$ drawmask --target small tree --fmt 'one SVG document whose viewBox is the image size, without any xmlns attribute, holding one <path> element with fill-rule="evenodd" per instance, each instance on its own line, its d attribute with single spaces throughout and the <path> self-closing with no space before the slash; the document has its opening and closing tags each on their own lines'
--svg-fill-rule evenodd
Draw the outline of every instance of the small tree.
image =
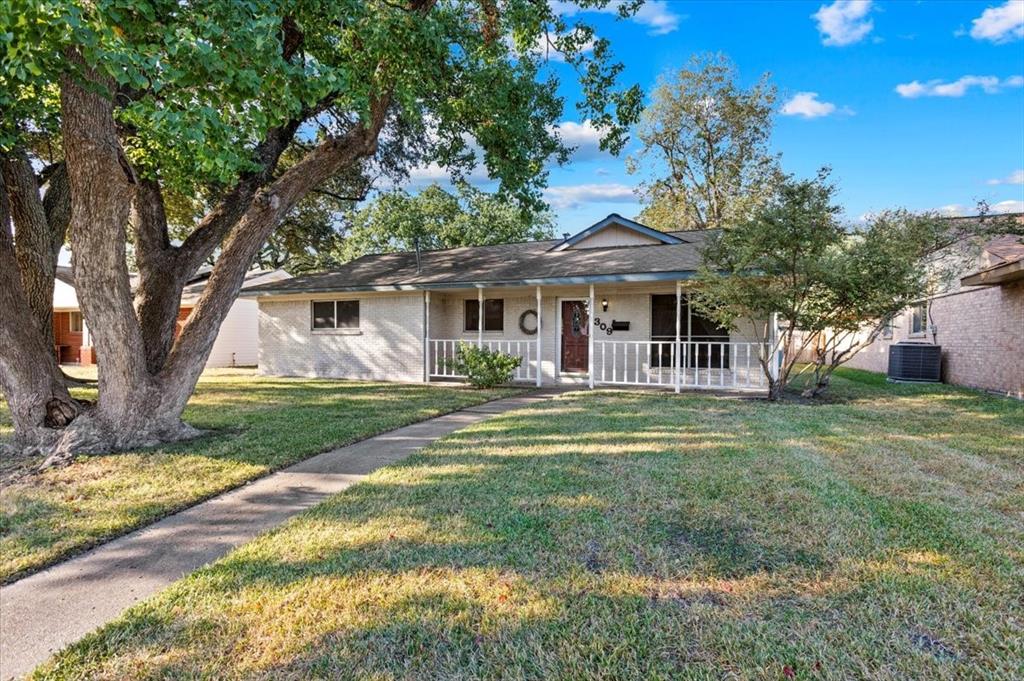
<svg viewBox="0 0 1024 681">
<path fill-rule="evenodd" d="M 1002 234 L 1021 234 L 1021 225 L 1003 216 L 987 216 L 983 205 L 977 218 L 945 218 L 933 213 L 916 214 L 903 209 L 888 210 L 870 217 L 865 226 L 852 231 L 829 257 L 814 319 L 807 320 L 809 335 L 813 335 L 813 374 L 804 396 L 816 396 L 827 389 L 834 371 L 876 340 L 893 318 L 912 303 L 947 289 L 976 258 L 987 239 Z"/>
<path fill-rule="evenodd" d="M 701 285 L 691 293 L 691 302 L 696 308 L 726 327 L 735 327 L 738 320 L 746 320 L 754 331 L 759 348 L 759 362 L 767 378 L 770 400 L 780 399 L 788 382 L 796 360 L 808 341 L 798 330 L 814 323 L 822 284 L 827 278 L 828 257 L 844 239 L 844 232 L 837 218 L 840 208 L 833 203 L 835 189 L 828 181 L 828 170 L 822 170 L 815 179 L 798 181 L 791 177 L 779 184 L 770 200 L 750 218 L 710 239 L 705 247 L 699 281 Z M 776 373 L 771 365 L 780 351 L 783 359 Z M 781 329 L 779 334 L 770 321 L 777 316 Z"/>
<path fill-rule="evenodd" d="M 1020 226 L 1007 220 L 990 218 L 948 220 L 932 213 L 916 214 L 901 209 L 886 211 L 870 218 L 864 227 L 846 230 L 838 223 L 834 186 L 829 183 L 827 168 L 810 181 L 787 178 L 762 210 L 708 241 L 698 287 L 691 296 L 694 305 L 723 325 L 733 327 L 742 319 L 754 328 L 771 400 L 781 398 L 792 377 L 795 366 L 811 349 L 813 378 L 803 396 L 817 396 L 827 388 L 834 370 L 873 342 L 895 315 L 915 301 L 930 295 L 951 281 L 984 240 L 999 233 L 1020 232 Z M 772 368 L 772 361 L 777 353 L 782 355 L 777 374 Z M 776 330 L 769 321 L 775 315 L 780 323 Z"/>
<path fill-rule="evenodd" d="M 776 92 L 766 73 L 749 89 L 738 87 L 736 68 L 724 55 L 704 55 L 693 58 L 685 68 L 662 78 L 652 96 L 652 102 L 643 112 L 637 135 L 644 147 L 628 164 L 631 172 L 653 165 L 656 169 L 655 175 L 641 184 L 644 206 L 640 218 L 644 223 L 663 230 L 717 228 L 737 220 L 771 196 L 772 186 L 779 178 L 777 157 L 768 149 Z"/>
</svg>

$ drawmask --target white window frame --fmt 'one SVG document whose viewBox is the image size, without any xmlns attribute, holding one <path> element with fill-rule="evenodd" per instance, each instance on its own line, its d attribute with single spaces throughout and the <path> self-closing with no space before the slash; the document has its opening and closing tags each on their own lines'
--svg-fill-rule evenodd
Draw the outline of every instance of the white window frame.
<svg viewBox="0 0 1024 681">
<path fill-rule="evenodd" d="M 71 311 L 69 314 L 69 333 L 83 333 L 84 323 L 82 313 L 79 311 Z M 75 322 L 77 318 L 77 330 Z"/>
</svg>

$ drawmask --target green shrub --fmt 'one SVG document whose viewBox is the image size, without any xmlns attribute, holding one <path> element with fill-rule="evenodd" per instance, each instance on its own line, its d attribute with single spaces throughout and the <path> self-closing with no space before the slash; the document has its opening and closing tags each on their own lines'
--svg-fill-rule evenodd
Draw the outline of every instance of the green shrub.
<svg viewBox="0 0 1024 681">
<path fill-rule="evenodd" d="M 468 382 L 476 388 L 481 389 L 491 388 L 511 381 L 515 371 L 521 364 L 523 358 L 477 346 L 461 342 L 454 358 L 446 361 L 447 365 L 457 373 L 465 376 Z"/>
</svg>

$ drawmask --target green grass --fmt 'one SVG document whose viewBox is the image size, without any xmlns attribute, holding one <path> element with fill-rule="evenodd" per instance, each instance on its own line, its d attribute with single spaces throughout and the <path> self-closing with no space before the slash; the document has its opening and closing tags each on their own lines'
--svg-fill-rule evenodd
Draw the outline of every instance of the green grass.
<svg viewBox="0 0 1024 681">
<path fill-rule="evenodd" d="M 623 392 L 573 393 L 465 429 L 384 470 L 181 581 L 65 651 L 36 672 L 36 678 L 368 678 L 375 679 L 824 678 L 1022 678 L 1024 656 L 1024 404 L 942 386 L 888 385 L 863 372 L 844 371 L 835 379 L 832 402 L 779 404 L 705 396 Z"/>
<path fill-rule="evenodd" d="M 64 468 L 28 476 L 0 488 L 0 581 L 9 581 L 57 561 L 73 553 L 146 524 L 179 509 L 317 453 L 391 429 L 507 394 L 511 391 L 477 391 L 451 387 L 255 377 L 252 372 L 218 370 L 204 374 L 185 413 L 185 420 L 211 433 L 201 439 L 158 450 L 83 457 Z M 0 435 L 11 430 L 9 413 L 0 401 Z M 7 474 L 25 462 L 6 460 L 0 463 L 0 474 Z M 89 390 L 78 390 L 79 396 L 90 397 Z"/>
</svg>

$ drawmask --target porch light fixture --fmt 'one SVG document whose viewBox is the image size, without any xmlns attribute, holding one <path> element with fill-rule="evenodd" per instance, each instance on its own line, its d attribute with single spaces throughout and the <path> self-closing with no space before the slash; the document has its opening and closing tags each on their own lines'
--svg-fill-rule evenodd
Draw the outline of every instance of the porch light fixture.
<svg viewBox="0 0 1024 681">
<path fill-rule="evenodd" d="M 607 312 L 609 303 L 606 297 L 604 297 L 601 302 L 602 310 L 603 312 Z"/>
</svg>

